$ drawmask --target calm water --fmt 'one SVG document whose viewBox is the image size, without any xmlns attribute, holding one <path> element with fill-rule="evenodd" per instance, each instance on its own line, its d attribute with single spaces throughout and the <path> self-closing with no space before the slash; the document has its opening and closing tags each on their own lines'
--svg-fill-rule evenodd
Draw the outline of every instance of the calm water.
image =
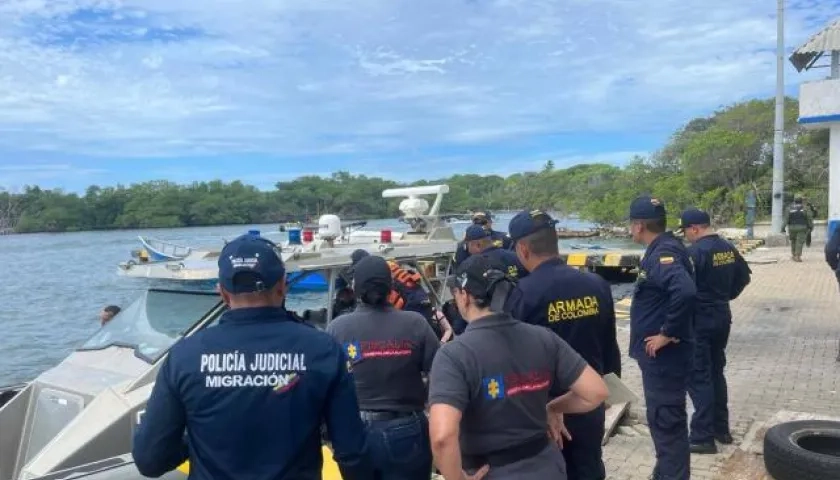
<svg viewBox="0 0 840 480">
<path fill-rule="evenodd" d="M 0 313 L 0 385 L 30 380 L 44 370 L 56 364 L 98 330 L 98 311 L 107 304 L 116 304 L 125 307 L 141 293 L 147 285 L 144 281 L 119 277 L 116 272 L 118 263 L 129 259 L 130 251 L 139 247 L 137 235 L 146 235 L 192 246 L 221 246 L 223 238 L 231 239 L 254 227 L 266 232 L 278 230 L 276 225 L 232 226 L 173 229 L 0 236 L 0 297 L 3 302 Z M 312 293 L 290 300 L 289 307 L 306 306 L 319 308 L 318 295 Z M 400 224 L 392 220 L 369 222 L 369 229 L 387 228 L 400 229 Z M 498 230 L 506 230 L 508 218 L 500 217 L 495 225 Z M 568 228 L 579 228 L 587 225 L 568 221 Z M 467 225 L 455 225 L 456 233 L 460 236 Z M 616 287 L 623 293 L 627 288 Z M 281 239 L 280 235 L 269 238 Z"/>
</svg>

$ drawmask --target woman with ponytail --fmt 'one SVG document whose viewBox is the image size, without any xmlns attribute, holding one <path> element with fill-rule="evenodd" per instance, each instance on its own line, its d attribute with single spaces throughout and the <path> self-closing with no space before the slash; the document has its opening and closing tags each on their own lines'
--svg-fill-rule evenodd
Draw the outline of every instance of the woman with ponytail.
<svg viewBox="0 0 840 480">
<path fill-rule="evenodd" d="M 433 330 L 420 313 L 396 309 L 389 299 L 393 286 L 392 273 L 386 260 L 381 257 L 368 255 L 358 260 L 353 267 L 353 289 L 358 300 L 357 308 L 352 312 L 336 317 L 326 329 L 342 345 L 353 373 L 362 418 L 368 429 L 368 443 L 374 463 L 383 480 L 428 480 L 431 474 L 432 462 L 427 418 L 424 412 L 426 393 L 423 377 L 428 373 L 440 343 Z"/>
</svg>

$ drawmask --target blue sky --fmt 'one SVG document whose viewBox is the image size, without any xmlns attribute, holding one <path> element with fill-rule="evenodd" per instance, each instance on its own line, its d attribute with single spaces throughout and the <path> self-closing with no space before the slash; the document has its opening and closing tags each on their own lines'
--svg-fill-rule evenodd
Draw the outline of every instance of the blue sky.
<svg viewBox="0 0 840 480">
<path fill-rule="evenodd" d="M 536 169 L 550 159 L 559 167 L 598 161 L 618 164 L 660 148 L 674 130 L 693 117 L 746 98 L 771 96 L 774 88 L 775 0 L 250 0 L 3 0 L 0 4 L 0 186 L 17 189 L 28 183 L 80 192 L 87 184 L 113 184 L 158 179 L 186 182 L 211 179 L 240 180 L 263 187 L 304 174 L 327 174 L 340 169 L 398 179 L 434 178 L 460 172 L 505 174 Z M 787 44 L 793 49 L 840 14 L 839 1 L 787 1 Z M 788 65 L 786 76 L 789 94 L 796 94 L 798 82 L 826 75 L 825 69 L 799 75 Z"/>
</svg>

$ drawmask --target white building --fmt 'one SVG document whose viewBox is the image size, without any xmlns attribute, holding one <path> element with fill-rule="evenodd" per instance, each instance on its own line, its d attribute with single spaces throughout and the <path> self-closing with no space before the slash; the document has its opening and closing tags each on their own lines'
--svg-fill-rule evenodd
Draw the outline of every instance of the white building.
<svg viewBox="0 0 840 480">
<path fill-rule="evenodd" d="M 794 51 L 790 58 L 791 63 L 800 72 L 814 68 L 822 68 L 829 67 L 829 74 L 825 79 L 801 83 L 799 97 L 799 123 L 807 127 L 830 129 L 828 216 L 828 233 L 829 237 L 840 222 L 840 19 L 836 21 L 812 37 L 803 45 Z"/>
</svg>

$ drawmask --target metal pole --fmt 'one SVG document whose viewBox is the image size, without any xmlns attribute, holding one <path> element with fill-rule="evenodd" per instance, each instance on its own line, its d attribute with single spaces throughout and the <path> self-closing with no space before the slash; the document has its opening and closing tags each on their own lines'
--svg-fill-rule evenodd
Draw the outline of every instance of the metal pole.
<svg viewBox="0 0 840 480">
<path fill-rule="evenodd" d="M 785 99 L 784 92 L 784 11 L 784 0 L 777 0 L 777 64 L 774 142 L 773 156 L 772 203 L 771 232 L 780 235 L 783 222 L 784 196 L 784 106 Z"/>
<path fill-rule="evenodd" d="M 746 216 L 747 238 L 751 240 L 754 238 L 754 224 L 755 220 L 756 200 L 756 195 L 754 190 L 750 190 L 747 195 L 746 202 L 747 209 Z"/>
</svg>

